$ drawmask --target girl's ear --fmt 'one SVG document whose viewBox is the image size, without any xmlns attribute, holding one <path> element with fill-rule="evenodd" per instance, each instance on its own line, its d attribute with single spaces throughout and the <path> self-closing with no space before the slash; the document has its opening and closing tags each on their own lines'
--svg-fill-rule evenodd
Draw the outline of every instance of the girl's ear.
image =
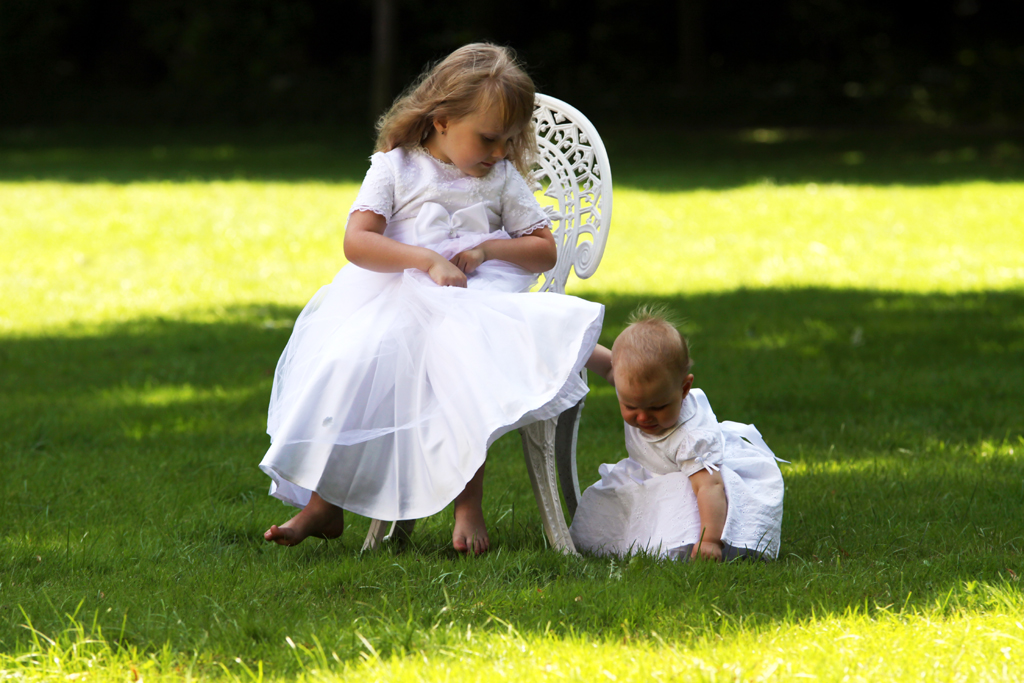
<svg viewBox="0 0 1024 683">
<path fill-rule="evenodd" d="M 435 130 L 440 134 L 444 134 L 448 126 L 448 119 L 445 117 L 434 119 L 433 124 Z"/>
</svg>

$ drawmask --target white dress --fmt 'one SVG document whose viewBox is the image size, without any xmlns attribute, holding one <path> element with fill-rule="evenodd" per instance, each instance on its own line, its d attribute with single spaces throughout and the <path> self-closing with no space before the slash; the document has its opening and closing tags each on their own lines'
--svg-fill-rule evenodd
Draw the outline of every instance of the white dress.
<svg viewBox="0 0 1024 683">
<path fill-rule="evenodd" d="M 684 400 L 678 424 L 666 434 L 651 436 L 625 424 L 628 457 L 613 465 L 603 463 L 598 470 L 602 479 L 584 491 L 569 531 L 577 548 L 599 554 L 622 555 L 643 551 L 675 559 L 688 559 L 693 545 L 699 541 L 701 526 L 696 498 L 688 477 L 701 469 L 720 470 L 727 500 L 727 517 L 722 536 L 724 560 L 747 555 L 773 560 L 778 555 L 783 507 L 784 483 L 775 457 L 753 426 L 732 422 L 718 422 L 703 391 L 693 388 Z"/>
<path fill-rule="evenodd" d="M 508 262 L 487 261 L 468 277 L 468 288 L 438 287 L 422 270 L 378 274 L 351 264 L 344 266 L 331 283 L 321 288 L 301 312 L 277 367 L 268 414 L 268 430 L 272 444 L 259 467 L 272 478 L 270 494 L 296 507 L 305 507 L 313 490 L 328 502 L 361 515 L 384 520 L 415 519 L 434 514 L 454 499 L 484 462 L 487 448 L 502 434 L 528 423 L 553 417 L 580 400 L 588 390 L 579 373 L 595 346 L 603 318 L 603 306 L 567 295 L 526 292 L 537 276 Z M 373 211 L 388 220 L 384 235 L 401 242 L 432 248 L 447 258 L 487 240 L 517 237 L 551 225 L 521 175 L 504 159 L 482 178 L 472 177 L 418 149 L 399 149 L 375 155 L 352 210 Z"/>
</svg>

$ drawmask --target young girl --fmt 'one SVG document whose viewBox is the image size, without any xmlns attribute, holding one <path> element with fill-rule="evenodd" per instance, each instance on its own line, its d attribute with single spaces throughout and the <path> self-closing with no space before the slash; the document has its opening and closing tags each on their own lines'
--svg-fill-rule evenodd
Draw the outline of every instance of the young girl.
<svg viewBox="0 0 1024 683">
<path fill-rule="evenodd" d="M 600 465 L 601 480 L 584 491 L 570 529 L 576 547 L 600 554 L 625 554 L 644 550 L 675 559 L 698 557 L 720 560 L 747 555 L 774 559 L 778 554 L 784 487 L 776 459 L 753 425 L 717 421 L 703 391 L 692 388 L 691 362 L 686 340 L 664 316 L 641 307 L 610 350 L 598 345 L 587 366 L 614 384 L 624 422 L 628 457 L 614 465 Z"/>
<path fill-rule="evenodd" d="M 263 534 L 268 541 L 294 546 L 310 534 L 331 539 L 343 533 L 343 509 L 381 520 L 417 519 L 436 513 L 455 500 L 453 544 L 457 551 L 479 553 L 490 547 L 481 507 L 485 451 L 500 435 L 528 423 L 553 417 L 577 402 L 588 390 L 579 375 L 596 342 L 603 316 L 602 306 L 565 295 L 526 292 L 540 273 L 555 267 L 556 247 L 548 219 L 523 179 L 536 148 L 531 123 L 535 87 L 507 48 L 474 43 L 457 50 L 422 76 L 379 121 L 377 149 L 349 217 L 343 246 L 349 263 L 300 313 L 276 371 L 268 418 L 272 445 L 259 467 L 272 478 L 270 494 L 302 510 L 282 525 L 273 525 Z"/>
</svg>

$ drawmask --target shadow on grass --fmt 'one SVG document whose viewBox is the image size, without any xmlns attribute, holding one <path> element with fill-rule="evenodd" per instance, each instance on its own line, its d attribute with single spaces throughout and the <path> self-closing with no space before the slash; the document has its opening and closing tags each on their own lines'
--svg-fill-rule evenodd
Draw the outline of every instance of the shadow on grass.
<svg viewBox="0 0 1024 683">
<path fill-rule="evenodd" d="M 1018 130 L 787 130 L 727 131 L 645 130 L 610 127 L 603 133 L 617 186 L 662 191 L 729 188 L 767 181 L 779 184 L 826 183 L 928 185 L 968 181 L 1024 182 L 1024 133 Z M 241 179 L 288 182 L 362 182 L 373 147 L 371 131 L 324 128 L 267 129 L 109 130 L 98 129 L 40 130 L 29 129 L 0 131 L 0 181 L 58 180 L 71 182 L 204 181 Z"/>
<path fill-rule="evenodd" d="M 624 561 L 565 558 L 547 550 L 514 435 L 500 440 L 489 457 L 487 511 L 497 550 L 476 562 L 457 557 L 449 550 L 450 517 L 439 514 L 419 526 L 413 548 L 398 556 L 357 554 L 365 523 L 355 520 L 340 543 L 311 541 L 289 552 L 260 542 L 260 532 L 288 512 L 263 494 L 267 483 L 256 466 L 267 444 L 263 429 L 273 367 L 290 331 L 274 322 L 295 317 L 297 310 L 266 305 L 230 310 L 222 323 L 140 319 L 89 333 L 0 339 L 4 476 L 0 485 L 0 507 L 10 531 L 0 541 L 0 573 L 9 576 L 0 604 L 0 646 L 19 642 L 20 611 L 61 615 L 83 599 L 87 613 L 111 606 L 117 621 L 129 607 L 139 620 L 128 632 L 132 642 L 148 646 L 170 640 L 187 649 L 221 628 L 224 651 L 269 657 L 286 635 L 327 628 L 348 634 L 355 658 L 363 647 L 349 637 L 353 618 L 385 634 L 406 623 L 425 630 L 447 604 L 446 619 L 480 625 L 494 614 L 524 630 L 601 634 L 628 622 L 633 629 L 681 638 L 719 628 L 730 619 L 774 620 L 894 604 L 930 605 L 970 581 L 998 582 L 1020 567 L 1024 536 L 1024 413 L 1024 292 L 938 295 L 806 289 L 741 291 L 663 299 L 688 320 L 697 384 L 707 392 L 719 418 L 755 423 L 786 466 L 787 498 L 780 562 L 723 567 L 669 564 L 642 557 Z M 622 458 L 621 424 L 613 392 L 593 378 L 579 440 L 579 466 L 583 486 L 597 479 L 597 464 Z M 610 343 L 641 298 L 608 295 L 604 343 Z M 209 626 L 217 609 L 230 611 L 234 618 Z M 381 634 L 378 650 L 399 647 Z"/>
</svg>

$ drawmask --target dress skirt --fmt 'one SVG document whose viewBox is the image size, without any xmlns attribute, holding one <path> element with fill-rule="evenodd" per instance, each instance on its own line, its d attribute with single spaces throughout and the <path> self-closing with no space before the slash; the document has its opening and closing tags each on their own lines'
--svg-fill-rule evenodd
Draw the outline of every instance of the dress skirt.
<svg viewBox="0 0 1024 683">
<path fill-rule="evenodd" d="M 701 525 L 697 502 L 688 476 L 680 472 L 659 475 L 651 473 L 634 460 L 627 458 L 615 464 L 602 464 L 599 469 L 601 479 L 583 493 L 570 533 L 577 548 L 601 555 L 626 555 L 643 552 L 673 559 L 688 560 L 693 546 L 700 541 Z M 719 465 L 727 501 L 727 517 L 722 536 L 724 560 L 745 556 L 774 560 L 778 553 L 783 507 L 783 480 L 775 457 L 753 426 L 727 421 L 721 423 L 725 446 L 723 462 Z"/>
<path fill-rule="evenodd" d="M 270 494 L 289 504 L 304 508 L 314 490 L 326 501 L 357 514 L 384 520 L 416 519 L 439 512 L 460 493 L 485 460 L 487 448 L 503 434 L 531 422 L 551 418 L 577 403 L 588 390 L 580 374 L 596 343 L 603 319 L 603 306 L 567 295 L 523 292 L 537 277 L 512 264 L 489 260 L 470 275 L 468 288 L 439 287 L 419 270 L 383 274 L 348 265 L 312 298 L 299 316 L 276 371 L 268 417 L 271 446 L 259 467 L 272 478 Z M 457 241 L 443 251 L 457 253 L 468 246 Z"/>
</svg>

